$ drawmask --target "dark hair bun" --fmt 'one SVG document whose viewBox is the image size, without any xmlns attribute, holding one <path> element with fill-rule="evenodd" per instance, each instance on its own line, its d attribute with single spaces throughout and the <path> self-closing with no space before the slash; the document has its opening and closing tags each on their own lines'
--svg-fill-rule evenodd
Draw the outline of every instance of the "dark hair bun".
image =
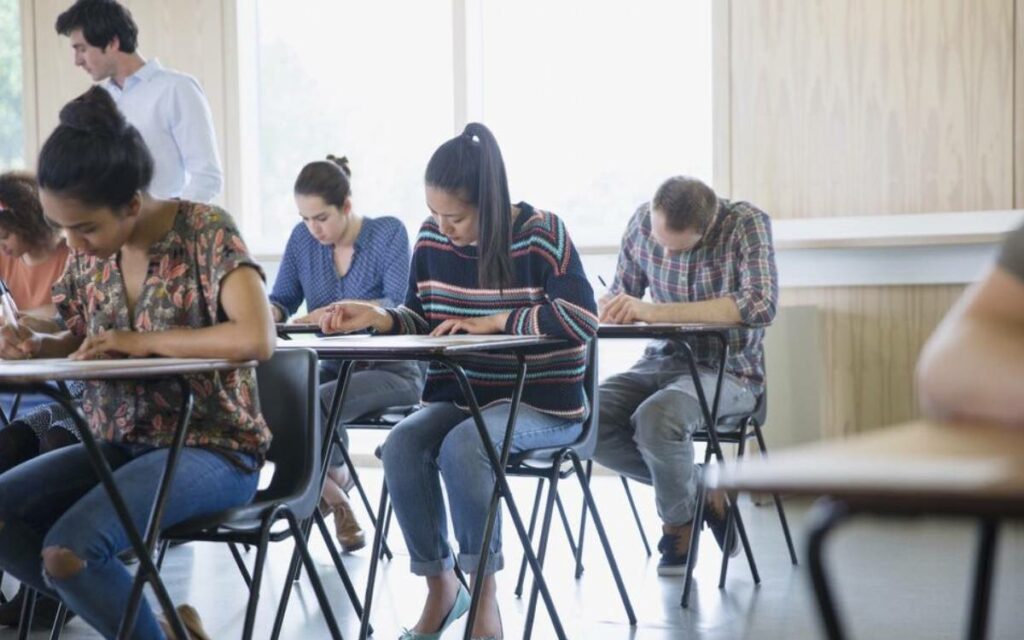
<svg viewBox="0 0 1024 640">
<path fill-rule="evenodd" d="M 123 134 L 126 128 L 126 121 L 107 91 L 95 85 L 80 96 L 67 103 L 60 111 L 60 124 L 81 132 L 109 139 L 113 139 Z"/>
<path fill-rule="evenodd" d="M 326 158 L 329 161 L 340 167 L 347 177 L 351 177 L 351 171 L 348 158 L 346 156 L 338 157 L 332 154 L 328 154 Z"/>
</svg>

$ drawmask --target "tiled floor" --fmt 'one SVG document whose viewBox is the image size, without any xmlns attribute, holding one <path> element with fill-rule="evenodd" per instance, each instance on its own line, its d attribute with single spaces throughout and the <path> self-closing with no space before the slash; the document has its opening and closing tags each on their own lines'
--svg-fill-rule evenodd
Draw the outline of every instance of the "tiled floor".
<svg viewBox="0 0 1024 640">
<path fill-rule="evenodd" d="M 756 638 L 820 638 L 805 568 L 790 566 L 773 508 L 743 504 L 762 578 L 761 586 L 754 586 L 742 557 L 732 564 L 726 590 L 717 590 L 719 552 L 712 542 L 702 546 L 690 610 L 679 608 L 682 579 L 659 579 L 656 574 L 657 557 L 645 557 L 618 481 L 608 476 L 595 476 L 594 484 L 639 620 L 637 628 L 629 627 L 592 528 L 588 528 L 585 574 L 579 582 L 572 579 L 572 561 L 560 530 L 554 531 L 547 575 L 569 637 L 609 639 Z M 963 636 L 974 529 L 960 521 L 926 519 L 899 521 L 864 519 L 838 532 L 828 554 L 838 580 L 839 596 L 854 638 L 954 638 Z M 235 638 L 240 634 L 245 602 L 244 586 L 225 548 L 214 545 L 193 544 L 171 550 L 163 574 L 174 598 L 197 606 L 213 638 Z M 373 615 L 375 638 L 391 640 L 417 618 L 425 587 L 408 573 L 407 560 L 397 530 L 392 531 L 396 560 L 382 565 Z M 991 638 L 1024 639 L 1024 527 L 1004 527 L 999 551 Z M 308 583 L 303 582 L 292 596 L 283 638 L 324 638 L 328 634 Z M 514 570 L 521 555 L 513 536 L 506 535 L 509 568 L 499 577 L 506 638 L 520 638 L 526 602 L 513 597 Z M 257 637 L 268 637 L 291 546 L 283 543 L 271 552 L 257 627 Z M 317 539 L 313 549 L 346 638 L 354 638 L 358 625 L 321 543 Z M 369 555 L 363 551 L 346 557 L 346 565 L 360 589 L 364 586 Z M 636 490 L 654 544 L 659 534 L 649 488 Z M 67 640 L 96 637 L 80 620 L 74 620 L 63 634 Z M 793 504 L 789 508 L 798 543 L 802 543 L 804 505 Z M 533 483 L 513 481 L 520 505 L 530 505 Z M 554 637 L 545 615 L 540 614 L 533 638 Z M 567 485 L 563 489 L 571 512 L 578 513 L 578 491 Z M 379 473 L 372 470 L 366 472 L 369 487 L 379 487 Z M 456 624 L 445 637 L 461 638 L 461 625 Z M 511 522 L 506 515 L 505 534 L 512 534 Z M 15 638 L 13 631 L 3 631 L 0 638 Z"/>
</svg>

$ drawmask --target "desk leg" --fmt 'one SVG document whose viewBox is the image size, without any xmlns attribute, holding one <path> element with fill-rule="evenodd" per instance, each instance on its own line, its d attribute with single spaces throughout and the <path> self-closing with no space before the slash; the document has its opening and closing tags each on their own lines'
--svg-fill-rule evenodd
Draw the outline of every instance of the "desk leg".
<svg viewBox="0 0 1024 640">
<path fill-rule="evenodd" d="M 994 565 L 994 559 L 998 536 L 998 520 L 984 519 L 979 526 L 979 533 L 974 580 L 974 587 L 971 606 L 968 636 L 971 640 L 981 640 L 986 637 L 987 631 L 991 589 Z"/>
<path fill-rule="evenodd" d="M 464 638 L 470 640 L 482 585 L 480 571 L 485 567 L 497 508 L 498 497 L 504 498 L 534 577 L 535 583 L 543 598 L 557 636 L 561 640 L 565 640 L 566 636 L 542 573 L 541 567 L 533 550 L 531 542 L 513 497 L 504 472 L 508 457 L 515 420 L 526 376 L 526 362 L 522 354 L 516 354 L 519 361 L 519 372 L 512 400 L 513 404 L 500 458 L 491 440 L 470 383 L 462 367 L 453 361 L 445 359 L 439 360 L 455 375 L 472 414 L 487 455 L 495 474 L 496 482 L 487 521 L 478 572 Z"/>
<path fill-rule="evenodd" d="M 808 564 L 813 586 L 826 636 L 831 640 L 841 640 L 845 637 L 840 617 L 828 579 L 825 572 L 823 551 L 826 538 L 831 531 L 851 514 L 850 510 L 844 503 L 838 503 L 826 498 L 818 501 L 808 515 L 808 535 L 807 542 Z"/>
<path fill-rule="evenodd" d="M 67 395 L 48 385 L 33 385 L 30 390 L 47 396 L 62 406 L 75 422 L 91 463 L 111 501 L 140 563 L 132 593 L 141 596 L 141 582 L 149 581 L 164 613 L 177 636 L 184 638 L 189 636 L 175 609 L 150 555 L 151 545 L 147 545 L 132 520 L 121 495 L 113 479 L 113 472 L 99 448 L 83 416 Z M 177 459 L 177 452 L 172 448 L 162 477 L 157 500 L 151 513 L 151 521 L 146 529 L 155 531 L 159 520 L 152 521 L 152 516 L 162 514 L 163 505 L 160 497 L 167 499 L 165 493 L 174 470 L 173 466 Z M 119 627 L 117 638 L 128 638 L 133 627 L 138 605 L 137 595 L 134 606 L 131 600 Z M 175 434 L 174 444 L 183 443 L 189 414 L 183 413 Z M 186 382 L 181 379 L 179 383 L 183 385 L 183 409 L 191 410 L 192 396 Z"/>
</svg>

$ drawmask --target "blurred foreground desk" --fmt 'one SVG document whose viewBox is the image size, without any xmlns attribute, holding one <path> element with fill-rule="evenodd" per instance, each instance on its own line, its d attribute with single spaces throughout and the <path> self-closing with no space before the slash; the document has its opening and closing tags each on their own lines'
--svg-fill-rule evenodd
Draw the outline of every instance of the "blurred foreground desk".
<svg viewBox="0 0 1024 640">
<path fill-rule="evenodd" d="M 919 421 L 863 434 L 845 440 L 828 442 L 783 451 L 765 459 L 744 459 L 740 464 L 709 468 L 708 484 L 729 490 L 777 492 L 808 496 L 822 496 L 808 517 L 807 555 L 815 593 L 828 638 L 839 639 L 845 636 L 822 559 L 823 544 L 828 534 L 851 515 L 862 513 L 895 516 L 940 515 L 974 518 L 979 521 L 979 538 L 967 638 L 985 638 L 998 525 L 1005 518 L 1024 518 L 1024 430 L 980 424 L 942 424 Z"/>
</svg>

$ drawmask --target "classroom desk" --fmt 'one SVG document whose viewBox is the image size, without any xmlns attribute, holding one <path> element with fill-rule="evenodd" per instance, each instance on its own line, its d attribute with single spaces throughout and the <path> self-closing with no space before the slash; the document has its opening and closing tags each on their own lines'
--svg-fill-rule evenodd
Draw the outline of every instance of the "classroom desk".
<svg viewBox="0 0 1024 640">
<path fill-rule="evenodd" d="M 511 494 L 504 471 L 507 464 L 516 416 L 526 377 L 526 351 L 535 347 L 561 343 L 560 339 L 532 336 L 484 335 L 457 335 L 438 337 L 411 335 L 386 336 L 342 335 L 321 338 L 302 336 L 279 340 L 277 348 L 311 348 L 323 358 L 343 361 L 329 415 L 332 423 L 337 419 L 353 363 L 357 361 L 430 361 L 446 367 L 455 375 L 475 423 L 496 478 L 486 525 L 483 546 L 476 575 L 486 567 L 499 499 L 504 499 L 557 635 L 562 640 L 566 637 L 518 509 Z M 499 352 L 515 354 L 519 367 L 508 424 L 500 453 L 489 438 L 476 397 L 466 374 L 459 362 L 460 358 L 485 352 Z M 382 528 L 378 526 L 375 532 L 359 639 L 365 640 L 369 632 L 369 621 L 377 566 L 382 548 Z M 464 637 L 469 640 L 479 603 L 482 581 L 478 581 L 474 589 Z M 387 496 L 383 492 L 378 513 L 385 513 Z"/>
<path fill-rule="evenodd" d="M 184 443 L 193 402 L 190 386 L 184 376 L 256 366 L 256 362 L 236 362 L 214 359 L 148 358 L 75 361 L 64 359 L 45 359 L 10 361 L 0 361 L 0 389 L 15 392 L 32 392 L 47 396 L 62 405 L 74 419 L 91 463 L 112 502 L 140 564 L 134 580 L 130 600 L 121 621 L 117 638 L 127 638 L 134 625 L 145 582 L 149 582 L 164 612 L 178 636 L 183 638 L 188 636 L 152 560 L 152 554 L 159 532 L 158 528 L 180 452 Z M 164 378 L 174 377 L 182 392 L 179 419 L 143 537 L 134 525 L 112 476 L 112 472 L 82 414 L 74 405 L 61 386 L 59 390 L 46 383 L 51 382 L 63 383 L 72 380 L 111 380 Z"/>
<path fill-rule="evenodd" d="M 973 518 L 979 521 L 979 538 L 967 636 L 982 639 L 986 634 L 995 545 L 999 521 L 1006 518 L 1024 518 L 1024 432 L 1018 429 L 978 424 L 943 424 L 919 421 L 861 434 L 844 440 L 819 443 L 774 453 L 770 458 L 749 459 L 714 470 L 707 479 L 710 485 L 730 490 L 761 491 L 825 497 L 817 502 L 808 519 L 808 560 L 817 603 L 829 639 L 842 639 L 845 635 L 823 563 L 823 545 L 829 533 L 851 516 L 860 513 L 894 516 L 943 515 Z"/>
<path fill-rule="evenodd" d="M 728 331 L 748 328 L 740 324 L 718 323 L 637 323 L 624 325 L 600 324 L 597 335 L 599 339 L 678 339 L 687 359 L 703 417 L 707 428 L 709 449 L 719 463 L 725 461 L 715 426 L 718 422 L 719 400 L 728 354 Z M 721 346 L 721 352 L 717 365 L 717 373 L 714 395 L 709 403 L 699 375 L 697 362 L 690 345 L 682 339 L 692 337 L 709 337 L 718 341 Z M 729 519 L 735 522 L 755 585 L 761 582 L 742 518 L 733 496 L 727 496 L 730 514 Z M 687 607 L 691 588 L 693 563 L 688 563 L 681 602 L 681 607 Z M 688 557 L 697 559 L 700 535 L 696 530 L 692 536 Z M 719 587 L 724 586 L 728 560 L 727 554 L 723 559 Z M 702 517 L 703 503 L 701 499 L 694 521 L 699 523 Z"/>
</svg>

